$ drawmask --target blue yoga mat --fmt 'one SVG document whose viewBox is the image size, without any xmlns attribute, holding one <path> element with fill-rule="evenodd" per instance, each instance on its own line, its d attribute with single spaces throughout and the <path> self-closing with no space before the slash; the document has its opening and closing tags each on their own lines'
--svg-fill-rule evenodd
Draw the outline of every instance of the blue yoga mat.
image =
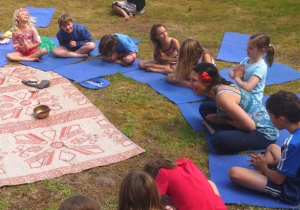
<svg viewBox="0 0 300 210">
<path fill-rule="evenodd" d="M 242 187 L 237 186 L 232 183 L 227 175 L 230 168 L 234 166 L 238 166 L 253 169 L 253 167 L 249 167 L 249 162 L 246 161 L 251 158 L 249 156 L 235 155 L 221 155 L 209 154 L 209 164 L 210 178 L 217 186 L 220 193 L 221 197 L 226 204 L 242 204 L 255 206 L 266 207 L 270 208 L 299 209 L 300 207 L 293 207 L 288 205 L 284 203 L 280 200 L 276 198 L 271 197 L 270 195 L 252 190 Z"/>
<path fill-rule="evenodd" d="M 36 18 L 37 23 L 36 21 L 34 24 L 36 27 L 47 27 L 50 23 L 52 19 L 53 13 L 54 15 L 55 8 L 37 8 L 26 6 L 26 8 L 31 16 L 35 18 Z"/>
<path fill-rule="evenodd" d="M 98 51 L 98 47 L 99 47 L 100 40 L 97 40 L 93 43 L 95 43 L 95 49 L 90 53 L 90 57 L 94 57 L 100 55 Z M 137 44 L 141 42 L 142 40 L 131 38 L 134 43 Z"/>
<path fill-rule="evenodd" d="M 2 67 L 9 62 L 6 58 L 6 54 L 9 53 L 13 52 L 14 51 L 12 45 L 12 41 L 10 38 L 10 42 L 7 44 L 0 44 L 0 67 Z M 3 32 L 0 32 L 0 34 L 3 34 Z"/>
<path fill-rule="evenodd" d="M 193 102 L 191 103 L 185 103 L 179 104 L 177 105 L 186 121 L 190 124 L 193 129 L 193 130 L 200 131 L 207 129 L 203 126 L 202 121 L 203 120 L 199 112 L 199 108 L 202 102 Z"/>
<path fill-rule="evenodd" d="M 286 65 L 281 64 L 276 62 L 274 62 L 272 66 L 268 70 L 266 80 L 266 86 L 277 84 L 279 84 L 291 81 L 296 80 L 300 78 L 300 72 Z M 227 80 L 235 83 L 235 80 L 231 79 L 228 75 L 228 72 L 233 68 L 226 68 L 228 69 L 220 70 L 219 73 L 220 75 Z"/>
<path fill-rule="evenodd" d="M 123 73 L 123 75 L 129 78 L 131 78 L 139 82 L 143 83 L 147 83 L 155 81 L 159 81 L 165 79 L 166 77 L 166 75 L 160 73 L 152 72 L 148 72 L 142 69 L 138 69 L 129 72 Z"/>
<path fill-rule="evenodd" d="M 228 62 L 240 62 L 245 58 L 247 57 L 246 49 L 248 41 L 251 35 L 237 33 L 235 32 L 225 32 L 221 45 L 219 52 L 216 59 L 222 60 Z"/>
<path fill-rule="evenodd" d="M 63 66 L 80 61 L 84 60 L 84 58 L 60 58 L 56 57 L 51 53 L 50 53 L 43 55 L 40 62 L 23 61 L 19 63 L 21 63 L 28 66 L 42 70 L 46 71 L 50 71 L 62 66 Z"/>
<path fill-rule="evenodd" d="M 60 68 L 55 68 L 53 71 L 69 79 L 73 80 L 77 82 L 82 82 L 89 79 L 98 77 L 102 76 L 106 76 L 115 74 L 119 72 L 123 73 L 126 72 L 134 70 L 138 68 L 138 65 L 139 59 L 136 59 L 136 60 L 131 66 L 127 67 L 123 66 L 119 64 L 108 62 L 101 59 L 96 59 L 98 60 L 93 60 L 65 66 L 59 67 Z"/>
<path fill-rule="evenodd" d="M 175 85 L 170 83 L 165 80 L 161 80 L 163 81 L 159 81 L 149 82 L 148 84 L 159 93 L 163 95 L 176 104 L 178 104 L 192 102 L 204 100 L 207 97 L 203 95 L 195 95 L 193 89 L 191 88 L 180 86 Z"/>
</svg>

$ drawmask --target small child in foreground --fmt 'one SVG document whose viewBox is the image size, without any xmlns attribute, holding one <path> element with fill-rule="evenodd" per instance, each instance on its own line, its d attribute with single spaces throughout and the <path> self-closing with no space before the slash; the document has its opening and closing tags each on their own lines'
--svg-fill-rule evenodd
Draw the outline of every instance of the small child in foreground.
<svg viewBox="0 0 300 210">
<path fill-rule="evenodd" d="M 58 210 L 101 210 L 101 207 L 96 201 L 91 198 L 87 196 L 78 194 L 70 197 L 64 201 L 63 202 L 60 206 Z"/>
<path fill-rule="evenodd" d="M 92 37 L 90 33 L 84 25 L 74 22 L 69 14 L 64 13 L 59 17 L 58 22 L 60 29 L 57 33 L 56 35 L 60 45 L 57 48 L 53 49 L 52 54 L 56 56 L 57 57 L 81 57 L 85 58 L 89 57 L 89 53 L 93 51 L 95 47 L 95 45 L 92 41 Z"/>
<path fill-rule="evenodd" d="M 137 56 L 138 49 L 136 45 L 130 37 L 126 35 L 122 34 L 118 34 L 114 34 L 104 35 L 101 39 L 98 48 L 98 50 L 102 57 L 102 59 L 110 62 L 114 62 L 120 64 L 124 66 L 130 66 L 135 60 Z"/>
<path fill-rule="evenodd" d="M 300 99 L 293 93 L 281 90 L 269 97 L 266 103 L 266 108 L 275 127 L 280 130 L 287 129 L 291 135 L 291 136 L 286 139 L 281 147 L 275 144 L 272 144 L 267 147 L 265 155 L 249 155 L 253 158 L 249 160 L 250 165 L 254 166 L 256 170 L 252 170 L 235 166 L 230 169 L 228 174 L 230 179 L 235 183 L 241 186 L 261 192 L 267 193 L 282 200 L 291 205 L 299 206 L 300 202 L 300 124 Z"/>
</svg>

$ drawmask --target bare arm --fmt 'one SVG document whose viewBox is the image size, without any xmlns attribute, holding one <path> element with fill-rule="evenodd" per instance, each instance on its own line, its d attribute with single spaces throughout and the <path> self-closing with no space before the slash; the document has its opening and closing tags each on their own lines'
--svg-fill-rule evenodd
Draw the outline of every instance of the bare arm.
<svg viewBox="0 0 300 210">
<path fill-rule="evenodd" d="M 216 97 L 216 101 L 220 108 L 224 111 L 230 116 L 232 120 L 226 120 L 225 123 L 233 126 L 239 129 L 247 131 L 255 130 L 256 126 L 254 122 L 244 110 L 239 106 L 237 101 L 240 100 L 238 95 L 228 92 L 224 92 L 220 94 Z"/>
<path fill-rule="evenodd" d="M 249 80 L 248 82 L 242 81 L 241 78 L 237 77 L 234 78 L 238 86 L 249 92 L 253 90 L 253 88 L 257 85 L 260 80 L 260 78 L 258 76 L 254 75 L 252 75 Z"/>
<path fill-rule="evenodd" d="M 260 171 L 269 179 L 276 184 L 280 184 L 284 182 L 286 178 L 286 176 L 282 174 L 281 174 L 276 171 L 269 169 L 269 168 L 267 164 L 266 158 L 262 155 L 257 155 L 257 156 L 253 161 L 253 165 Z"/>
<path fill-rule="evenodd" d="M 209 53 L 204 53 L 202 59 L 202 63 L 212 63 L 212 55 Z"/>
</svg>

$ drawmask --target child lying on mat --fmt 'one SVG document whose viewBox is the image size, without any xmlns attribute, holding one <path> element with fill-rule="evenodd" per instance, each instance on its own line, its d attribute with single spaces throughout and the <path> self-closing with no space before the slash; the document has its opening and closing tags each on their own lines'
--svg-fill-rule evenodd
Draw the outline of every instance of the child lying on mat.
<svg viewBox="0 0 300 210">
<path fill-rule="evenodd" d="M 267 34 L 263 33 L 259 33 L 250 37 L 246 49 L 248 57 L 243 60 L 238 66 L 233 69 L 229 71 L 229 77 L 235 80 L 238 86 L 251 93 L 258 101 L 262 102 L 267 72 L 268 67 L 271 67 L 274 59 L 274 49 L 270 43 L 270 38 Z M 262 56 L 266 52 L 266 61 L 265 61 Z M 266 62 L 268 63 L 267 67 Z"/>
<path fill-rule="evenodd" d="M 101 39 L 98 48 L 99 53 L 102 55 L 102 59 L 110 62 L 114 62 L 120 64 L 124 66 L 130 66 L 135 60 L 137 55 L 138 49 L 136 45 L 129 36 L 123 34 L 119 34 L 115 33 L 115 34 L 104 35 Z"/>
<path fill-rule="evenodd" d="M 152 160 L 145 165 L 144 170 L 148 173 L 154 178 L 159 190 L 162 195 L 167 195 L 175 205 L 176 209 L 180 210 L 191 209 L 195 209 L 223 210 L 227 209 L 219 194 L 219 192 L 215 184 L 211 181 L 206 179 L 204 175 L 196 165 L 190 160 L 185 158 L 181 158 L 174 163 L 170 161 L 160 158 Z"/>
<path fill-rule="evenodd" d="M 80 57 L 87 58 L 89 53 L 93 51 L 95 47 L 95 45 L 92 41 L 92 37 L 90 33 L 84 25 L 74 22 L 69 14 L 64 13 L 59 17 L 58 22 L 60 29 L 56 35 L 60 45 L 57 48 L 53 49 L 52 54 L 58 57 Z"/>
<path fill-rule="evenodd" d="M 38 47 L 42 44 L 41 39 L 39 35 L 32 22 L 34 20 L 30 16 L 27 9 L 23 8 L 19 8 L 14 12 L 12 32 L 12 43 L 13 47 L 16 52 L 6 54 L 6 59 L 13 61 L 40 61 L 39 58 L 43 55 L 47 53 L 47 50 L 44 48 L 39 49 Z"/>
<path fill-rule="evenodd" d="M 273 123 L 278 129 L 287 129 L 292 135 L 288 138 L 287 138 L 281 147 L 275 144 L 270 145 L 266 150 L 265 155 L 251 155 L 250 165 L 254 166 L 257 170 L 251 170 L 239 167 L 232 167 L 229 172 L 229 178 L 236 184 L 258 191 L 267 193 L 274 197 L 277 197 L 290 204 L 295 206 L 300 204 L 300 125 L 300 99 L 293 93 L 281 90 L 270 96 L 266 103 L 266 107 Z"/>
</svg>

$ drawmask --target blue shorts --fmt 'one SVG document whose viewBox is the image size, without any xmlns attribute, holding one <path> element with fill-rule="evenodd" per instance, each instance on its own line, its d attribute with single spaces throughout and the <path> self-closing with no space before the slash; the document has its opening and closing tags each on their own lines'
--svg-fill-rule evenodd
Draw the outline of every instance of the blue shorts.
<svg viewBox="0 0 300 210">
<path fill-rule="evenodd" d="M 283 183 L 279 185 L 277 184 L 276 184 L 268 179 L 267 184 L 264 190 L 264 192 L 269 194 L 273 197 L 276 197 L 281 199 L 282 201 L 283 199 L 282 193 L 283 191 Z"/>
</svg>

